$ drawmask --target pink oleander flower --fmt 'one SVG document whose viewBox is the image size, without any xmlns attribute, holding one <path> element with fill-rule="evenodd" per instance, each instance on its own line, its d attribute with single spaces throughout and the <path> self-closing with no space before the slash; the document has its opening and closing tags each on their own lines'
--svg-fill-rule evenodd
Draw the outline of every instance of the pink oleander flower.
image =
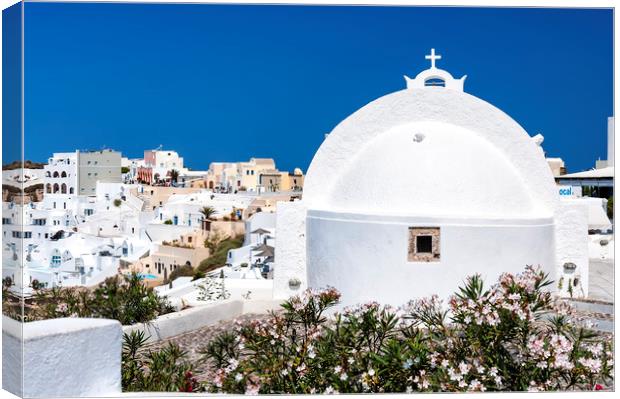
<svg viewBox="0 0 620 399">
<path fill-rule="evenodd" d="M 324 394 L 338 394 L 339 392 L 331 386 L 330 386 L 325 389 Z"/>
<path fill-rule="evenodd" d="M 578 361 L 592 373 L 599 373 L 602 367 L 602 362 L 600 359 L 588 358 L 582 358 L 578 360 Z"/>
<path fill-rule="evenodd" d="M 462 374 L 467 374 L 471 368 L 471 366 L 466 364 L 465 362 L 461 362 L 458 366 L 461 373 Z"/>
<path fill-rule="evenodd" d="M 67 311 L 68 309 L 68 305 L 64 303 L 57 305 L 56 310 L 58 312 L 63 313 Z"/>
<path fill-rule="evenodd" d="M 477 379 L 473 379 L 470 383 L 468 389 L 472 391 L 484 391 L 485 389 L 483 385 Z"/>
<path fill-rule="evenodd" d="M 249 382 L 246 386 L 245 394 L 248 395 L 258 395 L 260 388 L 260 384 L 250 383 Z"/>
</svg>

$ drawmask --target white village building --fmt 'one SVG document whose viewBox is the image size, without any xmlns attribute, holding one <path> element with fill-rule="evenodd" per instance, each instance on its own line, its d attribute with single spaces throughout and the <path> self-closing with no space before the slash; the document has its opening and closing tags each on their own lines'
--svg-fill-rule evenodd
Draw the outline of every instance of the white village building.
<svg viewBox="0 0 620 399">
<path fill-rule="evenodd" d="M 274 297 L 285 298 L 304 288 L 332 286 L 341 291 L 343 305 L 372 301 L 400 305 L 411 299 L 436 294 L 444 298 L 452 294 L 467 276 L 478 273 L 490 284 L 504 272 L 521 273 L 527 265 L 540 265 L 556 282 L 562 277 L 573 284 L 574 295 L 587 296 L 588 278 L 587 219 L 585 206 L 572 202 L 561 202 L 553 176 L 540 147 L 542 136 L 532 137 L 515 121 L 496 107 L 464 91 L 465 76 L 459 79 L 434 65 L 441 57 L 433 52 L 428 57 L 432 66 L 412 79 L 405 76 L 407 87 L 369 103 L 337 125 L 317 151 L 307 173 L 302 201 L 279 204 L 277 211 L 277 243 L 275 251 Z"/>
<path fill-rule="evenodd" d="M 228 251 L 227 258 L 227 262 L 233 269 L 242 271 L 248 269 L 259 278 L 262 275 L 269 276 L 273 266 L 275 253 L 276 229 L 276 213 L 260 212 L 253 215 L 245 221 L 245 234 L 243 246 Z"/>
<path fill-rule="evenodd" d="M 156 219 L 152 223 L 162 223 L 169 221 L 174 225 L 182 225 L 190 227 L 199 227 L 204 217 L 200 210 L 206 206 L 213 207 L 215 211 L 215 217 L 219 218 L 230 215 L 233 212 L 238 215 L 242 214 L 243 210 L 247 208 L 252 202 L 256 198 L 256 194 L 233 194 L 215 193 L 208 190 L 200 190 L 202 191 L 185 194 L 174 194 L 169 197 L 168 201 L 155 209 L 155 215 Z"/>
<path fill-rule="evenodd" d="M 149 251 L 153 245 L 145 232 L 146 222 L 153 219 L 153 211 L 142 211 L 140 200 L 128 194 L 131 186 L 115 183 L 96 182 L 96 195 L 89 196 L 72 194 L 45 194 L 42 202 L 29 202 L 23 205 L 11 202 L 3 202 L 3 278 L 10 277 L 15 284 L 15 290 L 30 291 L 29 285 L 35 280 L 49 287 L 81 285 L 94 285 L 117 273 L 120 261 L 132 262 Z"/>
</svg>

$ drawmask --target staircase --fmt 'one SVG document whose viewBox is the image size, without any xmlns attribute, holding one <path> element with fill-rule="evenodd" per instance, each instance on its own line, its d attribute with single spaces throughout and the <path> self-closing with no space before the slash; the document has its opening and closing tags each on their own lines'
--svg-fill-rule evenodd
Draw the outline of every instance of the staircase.
<svg viewBox="0 0 620 399">
<path fill-rule="evenodd" d="M 142 194 L 138 194 L 137 196 L 143 203 L 141 211 L 148 211 L 152 210 L 151 202 L 150 201 L 150 197 Z"/>
</svg>

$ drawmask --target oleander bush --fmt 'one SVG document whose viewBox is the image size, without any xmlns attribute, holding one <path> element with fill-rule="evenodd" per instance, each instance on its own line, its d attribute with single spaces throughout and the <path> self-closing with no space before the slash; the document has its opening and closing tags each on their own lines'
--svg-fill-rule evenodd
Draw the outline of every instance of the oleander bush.
<svg viewBox="0 0 620 399">
<path fill-rule="evenodd" d="M 172 391 L 193 392 L 199 389 L 199 385 L 193 374 L 191 365 L 181 359 L 187 354 L 176 345 L 170 343 L 164 348 L 157 350 L 143 350 L 147 340 L 143 331 L 133 331 L 123 336 L 121 381 L 123 391 L 143 392 Z"/>
<path fill-rule="evenodd" d="M 76 287 L 56 287 L 49 289 L 41 288 L 39 284 L 31 297 L 21 299 L 7 290 L 3 290 L 3 311 L 8 315 L 16 319 L 24 321 L 31 321 L 67 317 L 82 317 L 115 319 L 126 325 L 142 322 L 148 322 L 163 314 L 174 311 L 167 298 L 158 296 L 151 287 L 146 287 L 138 273 L 127 275 L 110 277 L 94 288 Z M 23 301 L 23 316 L 21 312 L 22 301 Z"/>
<path fill-rule="evenodd" d="M 236 329 L 220 334 L 202 349 L 204 366 L 211 371 L 213 378 L 204 383 L 204 389 L 210 392 L 271 394 L 416 392 L 584 390 L 606 389 L 611 386 L 613 365 L 611 341 L 593 331 L 566 303 L 555 299 L 546 289 L 551 283 L 541 270 L 529 267 L 520 275 L 503 274 L 496 285 L 485 290 L 480 276 L 471 276 L 445 305 L 436 297 L 413 301 L 399 309 L 370 303 L 327 315 L 331 308 L 339 302 L 340 294 L 334 289 L 308 291 L 283 303 L 281 312 L 273 313 L 267 320 L 236 324 Z"/>
</svg>

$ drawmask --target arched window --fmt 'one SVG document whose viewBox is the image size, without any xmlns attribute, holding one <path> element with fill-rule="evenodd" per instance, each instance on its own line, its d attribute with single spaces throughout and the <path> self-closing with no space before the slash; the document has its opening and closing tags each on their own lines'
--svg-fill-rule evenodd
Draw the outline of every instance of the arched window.
<svg viewBox="0 0 620 399">
<path fill-rule="evenodd" d="M 67 173 L 64 171 L 62 171 L 61 176 L 62 178 L 66 178 L 67 177 Z"/>
<path fill-rule="evenodd" d="M 434 86 L 445 87 L 445 80 L 441 78 L 437 77 L 432 77 L 425 80 L 424 86 Z"/>
<path fill-rule="evenodd" d="M 58 170 L 57 172 L 56 170 L 53 174 L 54 179 L 55 178 L 58 178 L 59 176 Z"/>
<path fill-rule="evenodd" d="M 47 177 L 51 177 L 51 175 L 50 171 L 47 171 L 45 175 Z"/>
<path fill-rule="evenodd" d="M 58 193 L 59 191 L 59 186 L 56 182 L 53 187 L 53 193 Z"/>
<path fill-rule="evenodd" d="M 62 183 L 61 188 L 61 192 L 62 194 L 66 194 L 67 192 L 67 187 L 65 183 Z"/>
<path fill-rule="evenodd" d="M 71 187 L 69 189 L 69 194 L 74 194 L 74 189 L 75 188 Z"/>
<path fill-rule="evenodd" d="M 52 186 L 49 182 L 46 186 L 46 192 L 48 193 L 52 193 Z"/>
</svg>

